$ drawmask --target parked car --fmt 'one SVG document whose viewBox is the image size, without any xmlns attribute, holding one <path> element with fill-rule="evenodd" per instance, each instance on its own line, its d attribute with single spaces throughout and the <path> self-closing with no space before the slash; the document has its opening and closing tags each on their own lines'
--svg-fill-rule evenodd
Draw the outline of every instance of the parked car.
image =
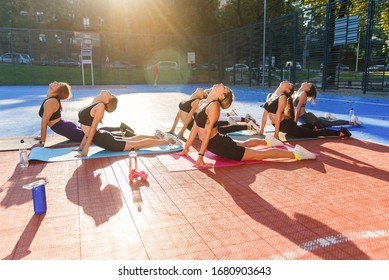
<svg viewBox="0 0 389 280">
<path fill-rule="evenodd" d="M 59 59 L 55 61 L 55 65 L 59 66 L 74 67 L 78 67 L 82 64 L 77 60 L 69 58 L 62 58 L 64 59 Z"/>
<path fill-rule="evenodd" d="M 124 68 L 128 69 L 133 68 L 136 66 L 132 64 L 131 64 L 126 61 L 115 61 L 109 66 L 112 68 Z"/>
<path fill-rule="evenodd" d="M 287 61 L 285 65 L 285 68 L 288 68 L 293 67 L 293 61 Z M 296 70 L 301 71 L 302 71 L 302 67 L 300 63 L 298 62 L 296 62 Z"/>
<path fill-rule="evenodd" d="M 338 64 L 336 69 L 339 70 L 344 71 L 348 71 L 351 69 L 347 66 L 342 64 Z"/>
<path fill-rule="evenodd" d="M 338 64 L 336 68 L 336 70 L 347 71 L 348 71 L 351 69 L 347 66 L 342 64 Z M 322 72 L 323 68 L 323 63 L 321 63 L 320 65 L 320 69 Z"/>
<path fill-rule="evenodd" d="M 178 63 L 174 61 L 159 61 L 158 64 L 159 69 L 174 70 L 178 70 L 179 68 Z"/>
<path fill-rule="evenodd" d="M 218 69 L 218 66 L 215 64 L 195 64 L 192 66 L 192 70 L 207 70 L 214 71 Z"/>
<path fill-rule="evenodd" d="M 28 54 L 16 53 L 6 53 L 0 56 L 0 62 L 3 63 L 13 63 L 26 64 L 30 64 L 32 61 L 29 55 Z"/>
<path fill-rule="evenodd" d="M 386 70 L 385 67 L 386 69 L 385 65 L 373 65 L 367 68 L 369 69 L 367 70 L 372 71 L 384 71 Z"/>
<path fill-rule="evenodd" d="M 245 64 L 235 64 L 235 71 L 239 71 L 248 72 L 249 70 L 249 66 Z M 234 70 L 234 66 L 230 66 L 225 69 L 226 72 L 233 72 Z"/>
<path fill-rule="evenodd" d="M 179 66 L 177 62 L 175 61 L 159 61 L 157 64 L 159 69 L 162 70 L 179 70 Z M 147 70 L 148 70 L 152 69 L 153 65 L 148 65 L 144 68 Z"/>
</svg>

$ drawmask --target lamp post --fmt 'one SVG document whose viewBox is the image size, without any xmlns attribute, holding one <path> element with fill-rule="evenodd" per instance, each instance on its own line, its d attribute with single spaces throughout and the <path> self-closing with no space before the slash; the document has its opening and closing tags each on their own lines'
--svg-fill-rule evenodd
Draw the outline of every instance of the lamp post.
<svg viewBox="0 0 389 280">
<path fill-rule="evenodd" d="M 266 58 L 265 54 L 266 36 L 266 0 L 264 0 L 264 12 L 263 29 L 263 49 L 262 66 L 262 87 L 264 87 L 265 77 L 265 58 Z"/>
</svg>

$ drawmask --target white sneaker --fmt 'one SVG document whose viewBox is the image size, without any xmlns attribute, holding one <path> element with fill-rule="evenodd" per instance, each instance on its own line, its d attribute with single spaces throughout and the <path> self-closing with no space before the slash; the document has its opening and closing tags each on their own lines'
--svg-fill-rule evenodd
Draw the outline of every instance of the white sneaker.
<svg viewBox="0 0 389 280">
<path fill-rule="evenodd" d="M 352 114 L 351 121 L 352 123 L 353 121 L 354 125 L 356 125 L 361 126 L 362 124 L 362 123 L 358 118 L 357 116 L 353 115 Z"/>
<path fill-rule="evenodd" d="M 246 124 L 250 127 L 251 127 L 251 129 L 255 130 L 256 133 L 259 133 L 260 131 L 260 127 L 255 123 L 251 120 Z"/>
<path fill-rule="evenodd" d="M 328 112 L 327 111 L 324 115 L 324 118 L 331 120 L 336 120 L 337 118 L 330 113 Z"/>
<path fill-rule="evenodd" d="M 284 146 L 283 142 L 277 139 L 272 135 L 267 135 L 265 136 L 265 140 L 266 142 L 268 147 Z"/>
<path fill-rule="evenodd" d="M 227 120 L 230 125 L 238 125 L 238 124 L 230 115 L 230 118 L 229 116 Z"/>
<path fill-rule="evenodd" d="M 303 146 L 297 145 L 296 145 L 293 151 L 294 155 L 295 153 L 295 157 L 298 161 L 299 160 L 316 159 L 316 155 L 302 147 Z"/>
<path fill-rule="evenodd" d="M 253 121 L 255 124 L 256 122 L 256 121 L 251 115 L 247 113 L 245 116 L 245 120 L 246 119 Z"/>
<path fill-rule="evenodd" d="M 155 136 L 159 137 L 158 138 L 166 140 L 167 138 L 167 134 L 163 132 L 162 131 L 157 129 L 155 132 Z"/>
<path fill-rule="evenodd" d="M 226 114 L 229 116 L 236 116 L 237 114 L 236 110 L 234 109 L 232 109 L 230 113 Z"/>
<path fill-rule="evenodd" d="M 166 141 L 169 141 L 169 146 L 175 145 L 182 146 L 182 143 L 176 138 L 172 135 L 171 134 L 167 134 L 167 138 Z"/>
</svg>

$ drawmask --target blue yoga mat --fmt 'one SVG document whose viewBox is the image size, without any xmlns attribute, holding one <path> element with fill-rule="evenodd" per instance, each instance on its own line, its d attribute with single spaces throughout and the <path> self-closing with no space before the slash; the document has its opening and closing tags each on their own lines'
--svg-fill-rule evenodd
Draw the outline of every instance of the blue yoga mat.
<svg viewBox="0 0 389 280">
<path fill-rule="evenodd" d="M 119 152 L 109 151 L 99 147 L 95 146 L 91 146 L 89 150 L 88 156 L 80 158 L 74 157 L 80 152 L 76 151 L 73 151 L 73 148 L 66 147 L 64 148 L 53 148 L 37 147 L 32 149 L 29 155 L 29 160 L 32 160 L 48 162 L 57 162 L 64 161 L 81 160 L 97 158 L 111 157 L 120 156 L 124 156 L 128 155 L 128 151 Z M 169 146 L 168 144 L 163 146 L 153 147 L 141 149 L 136 151 L 138 155 L 155 154 L 160 154 L 164 153 L 177 152 L 182 150 L 182 146 L 176 145 Z"/>
</svg>

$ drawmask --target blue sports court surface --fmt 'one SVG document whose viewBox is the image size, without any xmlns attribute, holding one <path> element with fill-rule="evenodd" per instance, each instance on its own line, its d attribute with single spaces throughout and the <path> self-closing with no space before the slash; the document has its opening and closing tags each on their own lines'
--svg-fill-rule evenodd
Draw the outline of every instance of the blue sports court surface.
<svg viewBox="0 0 389 280">
<path fill-rule="evenodd" d="M 210 85 L 161 85 L 156 87 L 149 85 L 129 85 L 127 86 L 104 86 L 88 87 L 74 86 L 73 91 L 73 98 L 67 102 L 63 102 L 63 117 L 68 119 L 77 121 L 78 110 L 89 103 L 99 92 L 101 88 L 108 89 L 119 97 L 119 106 L 117 111 L 111 115 L 107 115 L 106 120 L 111 125 L 117 125 L 119 121 L 128 122 L 135 126 L 140 133 L 152 133 L 157 127 L 142 127 L 142 121 L 146 118 L 153 118 L 161 124 L 166 124 L 173 121 L 176 111 L 170 110 L 166 112 L 166 107 L 176 108 L 178 103 L 184 98 L 189 95 L 198 87 L 206 87 Z M 382 96 L 366 96 L 358 92 L 354 96 L 352 92 L 348 95 L 339 91 L 335 93 L 323 93 L 319 91 L 317 101 L 315 105 L 308 103 L 307 110 L 312 112 L 318 116 L 322 116 L 325 112 L 329 112 L 339 119 L 349 119 L 348 113 L 350 109 L 354 108 L 355 113 L 364 124 L 360 126 L 348 127 L 355 138 L 389 145 L 389 98 Z M 42 101 L 45 97 L 47 86 L 1 86 L 0 91 L 0 139 L 37 136 L 40 132 L 40 119 L 38 115 L 38 111 Z M 266 89 L 232 87 L 236 98 L 232 106 L 240 114 L 249 113 L 259 121 L 264 110 L 259 105 L 265 101 L 267 94 L 272 90 Z M 133 98 L 130 104 L 125 102 L 128 95 L 146 96 L 145 100 L 139 98 L 139 103 L 133 105 Z"/>
</svg>

